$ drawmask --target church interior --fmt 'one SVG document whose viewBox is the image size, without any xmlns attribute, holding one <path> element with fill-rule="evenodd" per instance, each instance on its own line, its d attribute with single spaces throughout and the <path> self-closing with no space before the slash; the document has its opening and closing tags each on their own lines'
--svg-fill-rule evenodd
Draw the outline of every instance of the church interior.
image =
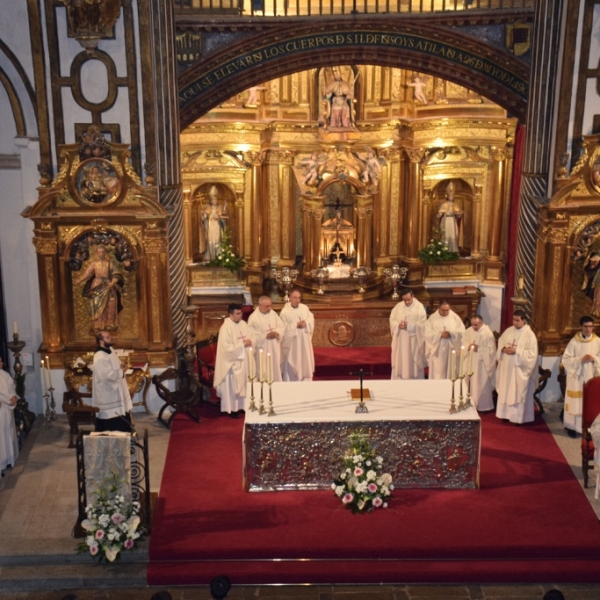
<svg viewBox="0 0 600 600">
<path fill-rule="evenodd" d="M 213 342 L 232 302 L 243 304 L 246 315 L 266 295 L 279 313 L 295 289 L 316 316 L 312 342 L 317 360 L 336 360 L 339 369 L 391 346 L 389 315 L 407 287 L 431 315 L 444 299 L 465 322 L 477 313 L 498 337 L 511 323 L 514 310 L 523 310 L 539 344 L 539 373 L 546 373 L 538 398 L 551 417 L 562 407 L 565 383 L 560 359 L 585 314 L 600 325 L 600 44 L 597 37 L 600 2 L 568 0 L 404 0 L 360 3 L 272 0 L 4 0 L 0 32 L 0 210 L 0 351 L 6 370 L 20 380 L 19 397 L 25 405 L 23 447 L 61 427 L 69 434 L 62 397 L 89 384 L 96 332 L 108 329 L 127 359 L 135 413 L 145 425 L 165 402 L 152 378 L 196 359 L 198 348 Z M 152 424 L 150 442 L 157 436 L 163 462 L 169 435 Z M 9 501 L 6 488 L 0 487 L 0 532 Z M 501 582 L 552 584 L 517 574 Z M 218 426 L 210 407 L 203 409 L 201 426 Z M 112 280 L 109 290 L 94 292 L 94 279 Z M 584 583 L 598 584 L 597 576 L 574 570 Z M 161 469 L 153 472 L 153 491 L 166 479 Z M 430 583 L 457 583 L 441 575 Z"/>
</svg>

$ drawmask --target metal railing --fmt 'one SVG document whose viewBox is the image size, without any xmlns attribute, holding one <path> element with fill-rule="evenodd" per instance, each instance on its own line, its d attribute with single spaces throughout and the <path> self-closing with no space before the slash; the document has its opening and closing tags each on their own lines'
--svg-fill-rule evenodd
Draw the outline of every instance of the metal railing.
<svg viewBox="0 0 600 600">
<path fill-rule="evenodd" d="M 200 14 L 253 16 L 262 17 L 312 16 L 366 14 L 428 14 L 447 11 L 488 10 L 534 9 L 535 0 L 174 0 L 175 9 L 181 14 Z"/>
</svg>

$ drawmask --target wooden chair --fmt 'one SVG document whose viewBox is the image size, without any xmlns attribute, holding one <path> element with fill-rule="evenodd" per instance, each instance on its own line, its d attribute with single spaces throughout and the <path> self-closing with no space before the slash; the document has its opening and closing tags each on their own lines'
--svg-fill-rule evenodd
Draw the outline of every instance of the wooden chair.
<svg viewBox="0 0 600 600">
<path fill-rule="evenodd" d="M 583 390 L 582 413 L 582 437 L 581 446 L 584 487 L 588 488 L 588 471 L 593 468 L 594 454 L 594 444 L 590 432 L 590 428 L 594 420 L 600 413 L 600 377 L 596 377 L 589 380 L 584 386 Z"/>
<path fill-rule="evenodd" d="M 202 386 L 196 377 L 189 374 L 183 361 L 179 369 L 169 368 L 160 374 L 152 376 L 152 381 L 155 386 L 158 395 L 165 403 L 161 408 L 158 414 L 157 419 L 166 427 L 170 429 L 172 421 L 176 414 L 185 414 L 198 423 L 200 422 L 200 417 L 195 413 L 194 409 L 200 401 L 202 396 Z M 171 391 L 164 383 L 169 380 L 174 380 L 177 382 L 175 391 Z M 169 406 L 173 411 L 167 422 L 163 418 L 163 413 Z"/>
<path fill-rule="evenodd" d="M 540 414 L 543 414 L 544 412 L 543 404 L 539 396 L 543 390 L 544 390 L 551 375 L 551 369 L 543 369 L 540 365 L 538 368 L 539 377 L 538 381 L 538 385 L 535 390 L 533 396 L 535 402 L 539 410 Z"/>
<path fill-rule="evenodd" d="M 206 401 L 209 405 L 220 406 L 220 401 L 216 394 L 214 387 L 214 376 L 218 336 L 213 335 L 196 343 L 197 355 L 195 370 L 198 378 L 204 389 L 201 400 L 202 406 Z"/>
<path fill-rule="evenodd" d="M 84 399 L 88 399 L 92 397 L 92 393 L 85 393 L 74 390 L 66 390 L 63 395 L 63 399 L 62 410 L 66 413 L 70 430 L 68 448 L 75 448 L 75 441 L 80 430 L 80 426 L 85 425 L 95 428 L 96 422 L 96 415 L 100 408 L 83 403 Z"/>
</svg>

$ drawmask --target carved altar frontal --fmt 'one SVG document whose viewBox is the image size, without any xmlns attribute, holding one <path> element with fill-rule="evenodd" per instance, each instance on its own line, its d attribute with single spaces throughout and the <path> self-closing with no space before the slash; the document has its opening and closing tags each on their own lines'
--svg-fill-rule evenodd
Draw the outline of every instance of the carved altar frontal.
<svg viewBox="0 0 600 600">
<path fill-rule="evenodd" d="M 244 484 L 247 491 L 331 490 L 331 484 L 341 471 L 344 456 L 348 450 L 351 433 L 359 431 L 367 436 L 378 454 L 383 458 L 384 470 L 392 475 L 395 489 L 422 488 L 453 489 L 477 489 L 479 485 L 481 422 L 474 408 L 452 415 L 448 414 L 451 381 L 366 381 L 373 400 L 367 403 L 369 414 L 355 414 L 356 404 L 350 400 L 351 381 L 328 381 L 273 384 L 273 402 L 276 416 L 270 417 L 247 411 L 244 435 Z M 255 386 L 255 396 L 260 396 L 259 386 Z"/>
</svg>

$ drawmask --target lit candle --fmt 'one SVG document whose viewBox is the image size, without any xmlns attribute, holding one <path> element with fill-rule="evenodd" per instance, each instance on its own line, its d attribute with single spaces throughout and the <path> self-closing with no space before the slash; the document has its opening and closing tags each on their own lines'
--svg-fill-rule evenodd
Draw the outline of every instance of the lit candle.
<svg viewBox="0 0 600 600">
<path fill-rule="evenodd" d="M 53 387 L 52 383 L 50 365 L 49 361 L 49 357 L 48 355 L 44 358 L 46 358 L 46 366 L 48 374 L 49 389 Z"/>
<path fill-rule="evenodd" d="M 249 347 L 249 376 L 250 378 L 254 378 L 255 374 L 255 368 L 253 351 L 252 347 Z"/>
<path fill-rule="evenodd" d="M 263 351 L 264 350 L 260 349 L 259 354 L 259 370 L 260 382 L 264 381 L 264 356 Z"/>
<path fill-rule="evenodd" d="M 459 363 L 459 377 L 463 376 L 464 374 L 463 366 L 464 352 L 464 346 L 461 346 L 460 352 Z"/>
<path fill-rule="evenodd" d="M 451 356 L 451 365 L 450 369 L 451 373 L 451 377 L 452 379 L 455 375 L 456 357 L 456 352 L 453 348 Z"/>
<path fill-rule="evenodd" d="M 268 379 L 268 383 L 273 381 L 272 376 L 272 370 L 273 372 L 272 365 L 272 357 L 270 353 L 268 353 L 267 356 Z"/>
<path fill-rule="evenodd" d="M 524 278 L 523 276 L 519 276 L 518 281 L 518 288 L 519 290 L 523 290 L 524 288 Z"/>
<path fill-rule="evenodd" d="M 41 360 L 41 370 L 44 393 L 47 393 L 47 385 L 45 368 L 45 364 L 43 360 Z"/>
<path fill-rule="evenodd" d="M 18 326 L 17 321 L 13 321 L 13 333 L 14 335 L 18 335 Z"/>
</svg>

